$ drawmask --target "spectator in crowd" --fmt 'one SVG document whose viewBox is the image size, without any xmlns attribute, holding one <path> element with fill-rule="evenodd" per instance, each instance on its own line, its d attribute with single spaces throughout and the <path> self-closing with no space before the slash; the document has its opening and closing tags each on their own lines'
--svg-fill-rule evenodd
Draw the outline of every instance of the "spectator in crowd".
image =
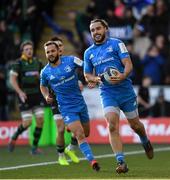
<svg viewBox="0 0 170 180">
<path fill-rule="evenodd" d="M 168 5 L 167 1 L 163 0 L 156 0 L 156 5 L 155 3 L 156 8 L 156 12 L 154 17 L 152 21 L 152 26 L 151 26 L 152 28 L 150 34 L 152 39 L 154 39 L 157 35 L 161 34 L 165 36 L 166 39 L 168 39 L 169 33 L 169 29 L 170 23 L 169 18 L 170 20 L 170 14 L 168 9 Z"/>
<path fill-rule="evenodd" d="M 123 17 L 124 16 L 125 6 L 123 2 L 121 1 L 123 0 L 115 0 L 114 3 L 115 7 L 114 8 L 114 15 L 117 17 Z"/>
<path fill-rule="evenodd" d="M 76 11 L 69 11 L 68 14 L 68 18 L 74 22 L 75 27 L 77 34 L 79 38 L 79 47 L 80 45 L 83 52 L 85 48 L 89 46 L 92 42 L 91 38 L 90 37 L 88 25 L 91 19 L 91 17 L 87 14 Z M 78 49 L 78 46 L 77 47 Z M 82 55 L 82 52 L 81 53 Z"/>
<path fill-rule="evenodd" d="M 159 91 L 158 96 L 152 108 L 152 116 L 155 117 L 170 117 L 170 102 L 165 99 L 164 93 L 164 89 L 162 88 L 160 88 Z"/>
<path fill-rule="evenodd" d="M 134 16 L 131 8 L 127 7 L 126 7 L 124 11 L 124 17 L 126 24 L 129 24 L 133 29 L 134 27 L 134 26 L 137 21 L 137 20 Z"/>
<path fill-rule="evenodd" d="M 140 20 L 143 15 L 144 14 L 145 14 L 147 6 L 154 3 L 155 0 L 124 0 L 124 3 L 128 6 L 132 7 L 133 11 L 133 13 L 136 19 Z"/>
<path fill-rule="evenodd" d="M 151 44 L 151 42 L 150 38 L 146 36 L 146 34 L 145 27 L 141 24 L 136 24 L 134 28 L 134 32 L 133 36 L 134 34 L 133 38 L 134 44 L 133 43 L 134 47 L 134 52 L 139 55 L 139 56 L 141 59 L 145 56 L 147 51 Z"/>
<path fill-rule="evenodd" d="M 163 73 L 163 69 L 164 71 L 163 67 L 164 69 L 165 60 L 161 55 L 159 51 L 159 50 L 156 45 L 151 45 L 148 50 L 147 54 L 146 55 L 142 61 L 141 61 L 143 65 L 143 75 L 146 76 L 150 77 L 152 82 L 152 85 L 159 85 L 163 83 L 163 78 L 164 80 Z"/>
<path fill-rule="evenodd" d="M 34 47 L 36 51 L 37 42 L 39 41 L 44 24 L 41 14 L 42 10 L 52 15 L 54 2 L 56 3 L 56 0 L 41 0 L 37 1 L 33 0 L 22 0 L 24 1 L 16 0 L 1 0 L 0 3 L 0 50 L 1 48 L 0 55 L 0 66 L 3 66 L 3 70 L 5 67 L 8 71 L 11 62 L 15 60 L 20 54 L 19 47 L 21 43 L 21 41 L 26 39 L 30 39 L 35 42 L 34 43 Z M 6 95 L 8 100 L 11 99 L 9 100 L 7 109 L 10 110 L 11 108 L 12 112 L 8 111 L 8 116 L 9 118 L 14 117 L 12 116 L 18 117 L 16 112 L 17 108 L 16 109 L 13 93 L 11 94 L 12 91 L 8 89 L 7 93 Z M 1 73 L 1 77 L 5 77 L 6 75 Z M 1 93 L 0 96 L 2 95 Z"/>
<path fill-rule="evenodd" d="M 12 33 L 7 26 L 6 22 L 3 18 L 3 20 L 0 20 L 0 50 L 1 48 L 0 55 L 0 64 L 4 65 L 11 59 L 8 59 L 8 56 L 10 55 L 8 55 L 11 48 L 13 48 L 13 35 Z"/>
<path fill-rule="evenodd" d="M 147 36 L 151 37 L 152 36 L 151 32 L 152 34 L 152 30 L 153 26 L 152 28 L 153 25 L 152 25 L 154 17 L 155 17 L 155 8 L 154 4 L 151 4 L 147 6 L 146 9 L 146 13 L 142 16 L 140 21 L 138 22 L 144 26 L 146 33 Z"/>
<path fill-rule="evenodd" d="M 65 35 L 70 43 L 76 48 L 78 47 L 78 43 L 76 42 L 74 38 L 74 34 L 70 30 L 63 28 L 56 23 L 53 18 L 49 16 L 46 12 L 42 12 L 42 15 L 44 19 L 50 28 L 57 34 L 61 34 Z"/>
<path fill-rule="evenodd" d="M 113 38 L 118 38 L 126 42 L 128 41 L 132 41 L 133 37 L 133 29 L 136 22 L 136 20 L 133 15 L 132 13 L 132 9 L 130 8 L 123 8 L 122 11 L 123 15 L 116 15 L 114 11 L 111 9 L 110 8 L 107 12 L 107 20 L 109 24 L 109 30 L 110 36 L 115 37 Z"/>
<path fill-rule="evenodd" d="M 32 0 L 25 0 L 21 1 L 17 0 L 14 0 L 11 5 L 10 8 L 10 10 L 8 16 L 8 22 L 12 23 L 14 22 L 16 27 L 18 28 L 22 38 L 22 40 L 28 39 L 32 39 L 36 47 L 39 37 L 39 28 L 40 28 L 43 26 L 39 23 L 42 23 L 41 18 L 42 17 L 38 15 L 39 13 L 39 9 L 38 11 L 36 1 Z"/>
<path fill-rule="evenodd" d="M 95 18 L 105 18 L 103 19 L 107 18 L 107 10 L 111 8 L 112 9 L 114 10 L 114 2 L 111 0 L 105 0 L 104 4 L 103 1 L 104 0 L 91 0 L 88 5 L 88 6 L 91 10 L 92 13 L 93 11 L 93 15 L 92 19 Z"/>
<path fill-rule="evenodd" d="M 142 118 L 148 117 L 150 114 L 150 107 L 151 109 L 150 98 L 149 87 L 151 84 L 151 80 L 150 78 L 146 76 L 147 77 L 144 77 L 142 81 L 142 85 L 139 87 L 137 99 L 138 99 L 138 107 L 139 117 Z"/>
<path fill-rule="evenodd" d="M 158 48 L 160 53 L 163 58 L 168 59 L 169 57 L 169 47 L 168 38 L 167 40 L 163 34 L 160 34 L 156 36 L 154 40 L 154 42 L 157 47 Z"/>
<path fill-rule="evenodd" d="M 154 40 L 155 45 L 158 47 L 159 51 L 161 56 L 165 59 L 164 68 L 163 74 L 165 78 L 163 80 L 163 84 L 168 84 L 166 85 L 170 84 L 170 70 L 169 72 L 170 66 L 170 55 L 169 50 L 170 52 L 168 39 L 165 39 L 165 36 L 161 34 L 159 35 L 157 35 Z"/>
</svg>

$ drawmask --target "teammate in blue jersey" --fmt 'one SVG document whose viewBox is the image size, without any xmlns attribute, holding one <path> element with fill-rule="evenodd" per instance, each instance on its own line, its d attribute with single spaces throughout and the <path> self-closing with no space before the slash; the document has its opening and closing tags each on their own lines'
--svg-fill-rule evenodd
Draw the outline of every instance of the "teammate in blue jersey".
<svg viewBox="0 0 170 180">
<path fill-rule="evenodd" d="M 71 56 L 63 56 L 59 57 L 59 53 L 58 46 L 54 41 L 48 41 L 44 46 L 46 56 L 49 62 L 43 69 L 40 76 L 40 89 L 43 95 L 47 102 L 47 103 L 51 103 L 53 99 L 51 97 L 49 93 L 48 87 L 49 83 L 56 96 L 57 102 L 58 100 L 59 109 L 66 125 L 67 125 L 70 131 L 74 134 L 78 141 L 79 147 L 81 151 L 89 162 L 94 170 L 99 171 L 100 168 L 98 162 L 94 158 L 93 154 L 90 147 L 85 138 L 89 135 L 90 127 L 89 118 L 86 105 L 78 84 L 78 80 L 77 75 L 75 71 L 77 67 L 83 65 L 83 61 L 75 57 Z"/>
<path fill-rule="evenodd" d="M 99 83 L 101 101 L 106 119 L 108 124 L 109 132 L 109 138 L 111 146 L 116 158 L 117 162 L 116 173 L 124 173 L 128 172 L 128 168 L 126 163 L 122 149 L 122 144 L 119 132 L 119 122 L 120 110 L 123 111 L 129 123 L 131 128 L 139 135 L 141 142 L 145 150 L 146 154 L 149 159 L 153 159 L 153 149 L 151 144 L 146 134 L 145 129 L 143 125 L 139 120 L 136 97 L 130 80 L 128 77 L 133 68 L 132 63 L 127 50 L 124 44 L 121 40 L 113 38 L 109 38 L 107 35 L 108 31 L 108 25 L 106 21 L 101 19 L 98 19 L 91 21 L 90 26 L 91 35 L 95 43 L 87 49 L 84 54 L 84 73 L 86 80 L 94 85 Z M 117 75 L 109 78 L 109 81 L 107 81 L 101 76 L 105 71 L 106 67 L 113 67 L 117 69 Z"/>
<path fill-rule="evenodd" d="M 66 154 L 69 156 L 74 163 L 79 163 L 79 158 L 76 156 L 75 151 L 74 151 L 77 146 L 77 140 L 74 136 L 73 134 L 71 137 L 71 141 L 69 145 L 65 148 L 65 142 L 64 138 L 65 126 L 64 121 L 59 111 L 58 106 L 58 102 L 57 104 L 55 93 L 49 87 L 50 92 L 50 96 L 51 95 L 53 99 L 53 103 L 51 104 L 51 108 L 53 113 L 53 117 L 56 122 L 57 128 L 57 147 L 58 157 L 58 161 L 60 165 L 69 165 L 69 163 L 66 158 L 65 155 Z M 50 39 L 50 40 L 55 41 L 59 48 L 59 56 L 62 56 L 64 52 L 64 45 L 62 39 L 56 36 L 55 36 Z"/>
</svg>

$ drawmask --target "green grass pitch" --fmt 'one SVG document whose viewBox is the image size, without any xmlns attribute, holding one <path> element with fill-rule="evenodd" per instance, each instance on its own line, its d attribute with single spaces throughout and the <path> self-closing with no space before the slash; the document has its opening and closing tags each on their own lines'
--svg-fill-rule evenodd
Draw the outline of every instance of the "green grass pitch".
<svg viewBox="0 0 170 180">
<path fill-rule="evenodd" d="M 141 145 L 124 145 L 124 150 L 127 154 L 126 155 L 126 160 L 130 169 L 128 173 L 119 175 L 115 173 L 116 162 L 112 153 L 110 145 L 91 145 L 92 149 L 100 164 L 101 170 L 98 172 L 93 171 L 88 162 L 82 159 L 79 164 L 75 164 L 71 162 L 69 166 L 60 166 L 57 162 L 58 156 L 57 158 L 55 146 L 47 147 L 41 147 L 45 154 L 41 155 L 32 156 L 29 152 L 30 148 L 29 146 L 17 146 L 13 153 L 9 153 L 5 147 L 0 147 L 0 179 L 170 179 L 170 145 L 154 145 L 155 152 L 155 156 L 153 160 L 148 160 L 144 153 Z M 83 158 L 83 155 L 77 149 L 77 153 L 80 158 Z"/>
</svg>

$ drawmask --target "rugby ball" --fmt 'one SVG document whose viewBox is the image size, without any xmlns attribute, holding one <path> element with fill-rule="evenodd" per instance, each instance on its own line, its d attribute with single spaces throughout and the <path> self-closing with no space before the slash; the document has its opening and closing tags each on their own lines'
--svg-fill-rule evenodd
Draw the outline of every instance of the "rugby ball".
<svg viewBox="0 0 170 180">
<path fill-rule="evenodd" d="M 107 67 L 105 70 L 103 75 L 105 80 L 109 82 L 111 77 L 116 77 L 118 74 L 118 70 L 114 67 Z"/>
</svg>

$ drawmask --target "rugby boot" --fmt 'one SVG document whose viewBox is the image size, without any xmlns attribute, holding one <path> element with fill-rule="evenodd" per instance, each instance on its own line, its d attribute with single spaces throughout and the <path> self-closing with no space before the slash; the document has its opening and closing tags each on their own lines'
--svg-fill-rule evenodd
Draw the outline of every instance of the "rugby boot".
<svg viewBox="0 0 170 180">
<path fill-rule="evenodd" d="M 128 170 L 127 164 L 123 162 L 124 163 L 118 163 L 116 168 L 116 172 L 119 174 L 122 173 L 127 173 L 129 169 Z"/>
<path fill-rule="evenodd" d="M 69 165 L 69 164 L 66 159 L 65 155 L 60 155 L 58 159 L 58 161 L 60 165 L 65 166 Z"/>
<path fill-rule="evenodd" d="M 64 153 L 69 156 L 71 160 L 75 163 L 79 163 L 80 162 L 79 158 L 78 158 L 73 150 L 68 150 L 70 149 L 65 148 Z"/>
<path fill-rule="evenodd" d="M 98 172 L 100 169 L 99 163 L 95 160 L 92 160 L 91 163 L 92 169 Z"/>
</svg>

